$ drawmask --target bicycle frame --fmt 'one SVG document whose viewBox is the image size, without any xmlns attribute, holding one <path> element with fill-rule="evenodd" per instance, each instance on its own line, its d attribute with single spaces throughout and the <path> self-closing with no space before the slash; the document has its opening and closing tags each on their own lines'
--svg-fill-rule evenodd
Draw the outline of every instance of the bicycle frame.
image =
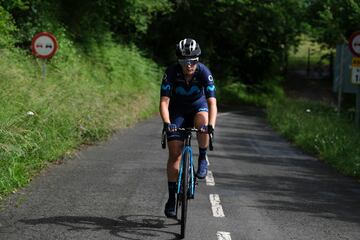
<svg viewBox="0 0 360 240">
<path fill-rule="evenodd" d="M 191 144 L 192 132 L 200 133 L 200 130 L 193 128 L 179 128 L 178 131 L 182 131 L 186 133 L 186 138 L 184 142 L 184 145 L 181 156 L 181 160 L 179 168 L 179 173 L 177 181 L 177 188 L 176 195 L 177 193 L 176 212 L 176 217 L 178 214 L 178 207 L 181 206 L 181 239 L 185 237 L 185 233 L 187 213 L 187 207 L 189 199 L 194 199 L 195 192 L 196 178 L 194 170 L 193 158 L 193 154 Z M 162 135 L 162 140 L 161 142 L 162 148 L 166 148 L 166 131 L 163 130 Z M 212 145 L 213 138 L 213 134 L 208 133 L 209 135 L 209 147 L 212 152 L 213 149 L 213 143 Z"/>
<path fill-rule="evenodd" d="M 190 179 L 188 188 L 187 192 L 189 195 L 187 196 L 191 199 L 194 198 L 195 186 L 195 178 L 194 167 L 193 163 L 192 150 L 191 146 L 185 146 L 182 152 L 182 156 L 180 166 L 178 179 L 177 184 L 177 194 L 180 194 L 181 188 L 181 182 L 182 176 L 184 169 L 184 161 L 186 161 L 185 156 L 186 156 L 186 152 L 188 152 L 190 161 L 189 162 L 189 167 Z"/>
</svg>

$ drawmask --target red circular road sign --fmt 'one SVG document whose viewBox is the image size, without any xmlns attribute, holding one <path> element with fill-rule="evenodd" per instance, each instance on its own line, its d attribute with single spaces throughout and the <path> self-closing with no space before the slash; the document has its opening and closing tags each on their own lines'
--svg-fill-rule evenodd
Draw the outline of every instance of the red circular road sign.
<svg viewBox="0 0 360 240">
<path fill-rule="evenodd" d="M 360 31 L 357 31 L 352 34 L 349 40 L 349 48 L 350 50 L 355 56 L 360 57 Z"/>
<path fill-rule="evenodd" d="M 46 32 L 40 32 L 33 37 L 31 46 L 32 50 L 32 52 L 36 57 L 43 58 L 51 58 L 56 52 L 58 48 L 58 44 L 56 39 L 55 36 L 50 33 Z"/>
</svg>

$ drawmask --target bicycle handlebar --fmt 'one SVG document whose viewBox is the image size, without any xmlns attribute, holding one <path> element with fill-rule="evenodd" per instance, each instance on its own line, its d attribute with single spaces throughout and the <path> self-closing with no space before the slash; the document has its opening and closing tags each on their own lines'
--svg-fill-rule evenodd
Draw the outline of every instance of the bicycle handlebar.
<svg viewBox="0 0 360 240">
<path fill-rule="evenodd" d="M 177 131 L 194 132 L 198 132 L 202 133 L 199 129 L 195 128 L 178 128 Z M 163 149 L 167 148 L 166 147 L 166 130 L 163 130 L 162 133 L 162 137 L 161 144 Z M 213 143 L 214 133 L 208 133 L 209 137 L 209 150 L 212 151 L 213 151 Z"/>
<path fill-rule="evenodd" d="M 177 128 L 177 131 L 190 132 L 201 132 L 199 129 L 195 128 Z"/>
</svg>

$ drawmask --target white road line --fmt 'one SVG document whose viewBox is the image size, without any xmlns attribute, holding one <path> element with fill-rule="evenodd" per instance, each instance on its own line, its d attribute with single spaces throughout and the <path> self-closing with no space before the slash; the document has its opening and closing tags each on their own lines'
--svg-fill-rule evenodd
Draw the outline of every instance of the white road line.
<svg viewBox="0 0 360 240">
<path fill-rule="evenodd" d="M 231 240 L 231 236 L 229 232 L 225 232 L 219 231 L 217 233 L 217 239 L 220 240 Z"/>
<path fill-rule="evenodd" d="M 210 197 L 209 195 L 212 210 L 214 218 L 215 217 L 225 217 L 222 206 L 221 206 L 220 202 L 220 198 L 218 194 L 210 194 Z"/>
<path fill-rule="evenodd" d="M 209 186 L 215 186 L 215 181 L 213 175 L 214 174 L 210 171 L 208 171 L 206 178 L 206 185 Z"/>
<path fill-rule="evenodd" d="M 226 112 L 224 113 L 218 113 L 217 116 L 223 116 L 230 115 L 232 113 Z"/>
<path fill-rule="evenodd" d="M 207 154 L 206 156 L 206 160 L 208 164 L 209 167 L 210 164 Z"/>
</svg>

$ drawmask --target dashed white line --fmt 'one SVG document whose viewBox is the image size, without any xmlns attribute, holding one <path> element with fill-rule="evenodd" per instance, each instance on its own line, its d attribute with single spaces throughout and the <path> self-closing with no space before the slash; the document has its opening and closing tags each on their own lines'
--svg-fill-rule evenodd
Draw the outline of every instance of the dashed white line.
<svg viewBox="0 0 360 240">
<path fill-rule="evenodd" d="M 231 240 L 231 236 L 229 232 L 225 232 L 219 231 L 217 233 L 217 239 L 220 240 Z"/>
<path fill-rule="evenodd" d="M 212 211 L 214 217 L 225 217 L 221 203 L 220 198 L 218 194 L 210 194 L 210 197 L 209 195 Z M 230 232 L 218 231 L 217 234 L 217 239 L 220 240 L 231 240 L 231 236 Z M 208 171 L 206 178 L 206 185 L 209 186 L 215 186 L 215 182 L 214 177 L 212 171 Z M 209 166 L 210 164 L 208 159 L 206 156 L 206 159 L 208 163 Z"/>
<path fill-rule="evenodd" d="M 218 194 L 210 194 L 210 197 L 209 195 L 212 210 L 214 218 L 215 217 L 225 217 L 223 210 L 223 209 L 220 202 L 220 198 Z"/>
<path fill-rule="evenodd" d="M 209 186 L 215 186 L 215 181 L 213 175 L 214 174 L 210 171 L 208 171 L 206 178 L 206 185 Z"/>
</svg>

